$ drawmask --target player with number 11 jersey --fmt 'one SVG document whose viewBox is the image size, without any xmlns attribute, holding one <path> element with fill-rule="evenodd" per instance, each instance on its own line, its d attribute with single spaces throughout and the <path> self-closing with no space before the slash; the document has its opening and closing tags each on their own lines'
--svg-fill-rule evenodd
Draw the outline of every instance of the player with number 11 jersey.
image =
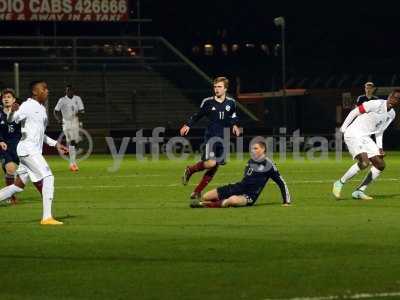
<svg viewBox="0 0 400 300">
<path fill-rule="evenodd" d="M 198 112 L 192 115 L 179 131 L 182 136 L 186 136 L 191 127 L 204 116 L 208 117 L 209 122 L 205 132 L 204 140 L 205 144 L 205 148 L 203 152 L 201 161 L 191 166 L 186 167 L 182 180 L 185 186 L 188 182 L 190 177 L 195 173 L 201 171 L 206 170 L 204 176 L 191 195 L 191 199 L 199 198 L 203 190 L 213 178 L 219 166 L 225 164 L 225 158 L 226 154 L 229 149 L 225 149 L 222 141 L 224 138 L 224 128 L 231 128 L 234 135 L 239 137 L 240 131 L 238 124 L 238 117 L 236 111 L 236 103 L 234 99 L 226 95 L 229 83 L 228 79 L 224 77 L 218 77 L 213 81 L 214 96 L 204 99 L 201 104 Z"/>
</svg>

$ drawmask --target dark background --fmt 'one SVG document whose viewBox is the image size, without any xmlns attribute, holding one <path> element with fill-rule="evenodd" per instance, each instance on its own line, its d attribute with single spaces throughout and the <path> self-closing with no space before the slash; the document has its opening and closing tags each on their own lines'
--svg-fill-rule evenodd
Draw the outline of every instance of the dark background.
<svg viewBox="0 0 400 300">
<path fill-rule="evenodd" d="M 389 6 L 374 7 L 366 4 L 341 4 L 331 1 L 321 1 L 317 4 L 294 4 L 287 1 L 279 4 L 269 1 L 169 1 L 141 0 L 141 18 L 151 18 L 154 22 L 142 24 L 143 35 L 161 35 L 167 38 L 182 51 L 189 53 L 195 43 L 215 42 L 219 30 L 226 29 L 228 42 L 264 42 L 272 46 L 280 40 L 279 30 L 273 25 L 273 18 L 281 15 L 285 16 L 287 24 L 287 50 L 289 70 L 299 72 L 304 71 L 332 72 L 330 71 L 352 72 L 356 69 L 362 71 L 374 70 L 396 71 L 400 46 L 398 41 L 399 21 L 397 9 Z M 1 24 L 0 35 L 132 35 L 137 35 L 137 23 L 59 23 L 55 24 L 46 22 L 28 23 L 11 22 Z M 136 1 L 131 1 L 131 16 L 136 17 Z"/>
<path fill-rule="evenodd" d="M 279 98 L 262 105 L 247 103 L 249 110 L 260 114 L 260 123 L 247 125 L 273 129 L 283 125 L 289 128 L 300 128 L 307 133 L 332 133 L 338 124 L 336 108 L 342 105 L 342 93 L 351 91 L 354 98 L 363 92 L 362 87 L 365 82 L 371 80 L 378 86 L 389 86 L 400 85 L 400 76 L 395 76 L 400 63 L 398 34 L 400 27 L 397 7 L 385 5 L 374 6 L 367 3 L 341 3 L 330 1 L 321 1 L 317 3 L 257 1 L 172 1 L 140 0 L 140 17 L 153 20 L 141 24 L 141 36 L 163 36 L 186 55 L 210 77 L 227 76 L 231 81 L 230 92 L 235 96 L 240 81 L 241 92 L 276 91 L 282 87 L 281 69 L 281 52 L 273 50 L 281 41 L 280 29 L 275 26 L 273 21 L 275 17 L 284 16 L 286 20 L 287 67 L 287 87 L 308 89 L 307 95 L 288 99 L 286 104 Z M 0 28 L 0 35 L 43 36 L 135 36 L 139 35 L 137 22 L 112 23 L 73 22 L 2 22 Z M 187 97 L 198 102 L 210 92 L 208 83 L 197 84 L 196 80 L 189 80 L 188 74 L 194 73 L 185 63 L 186 70 L 171 69 L 166 75 L 166 70 L 154 69 L 173 81 L 190 84 L 190 86 L 179 86 L 182 91 L 201 90 L 198 94 Z M 204 54 L 204 44 L 213 44 L 216 50 L 210 57 Z M 137 1 L 131 1 L 131 19 L 138 18 Z M 230 46 L 228 54 L 221 53 L 220 49 L 223 44 Z M 268 46 L 269 54 L 263 53 L 259 47 L 263 44 Z M 241 45 L 237 54 L 230 49 L 233 44 Z M 200 53 L 193 53 L 194 46 L 200 48 Z M 245 44 L 254 44 L 255 48 L 245 48 Z M 164 95 L 165 91 L 161 89 L 155 93 Z M 135 91 L 129 100 L 140 94 Z M 159 99 L 153 95 L 148 99 Z M 101 98 L 96 94 L 93 99 Z M 147 87 L 143 94 L 148 93 Z M 343 111 L 343 117 L 348 111 Z"/>
</svg>

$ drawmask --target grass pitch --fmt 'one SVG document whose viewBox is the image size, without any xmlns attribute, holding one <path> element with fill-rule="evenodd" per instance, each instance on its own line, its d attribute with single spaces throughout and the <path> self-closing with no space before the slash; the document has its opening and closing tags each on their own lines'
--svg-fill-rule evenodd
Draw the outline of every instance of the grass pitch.
<svg viewBox="0 0 400 300">
<path fill-rule="evenodd" d="M 292 207 L 281 207 L 279 189 L 270 181 L 254 207 L 234 209 L 189 209 L 188 196 L 201 175 L 193 175 L 189 186 L 184 187 L 179 183 L 184 166 L 195 161 L 138 161 L 126 157 L 119 172 L 109 173 L 106 169 L 112 165 L 111 157 L 94 156 L 80 164 L 81 169 L 78 174 L 71 174 L 67 169 L 67 163 L 56 156 L 48 159 L 55 175 L 56 193 L 54 207 L 55 216 L 66 223 L 59 227 L 45 227 L 38 225 L 41 214 L 41 201 L 38 194 L 31 185 L 20 195 L 20 205 L 0 207 L 0 299 L 255 299 L 340 296 L 362 293 L 388 293 L 400 291 L 400 177 L 400 153 L 387 153 L 387 168 L 378 181 L 371 185 L 368 191 L 375 199 L 371 201 L 351 200 L 351 191 L 363 177 L 365 172 L 344 187 L 344 200 L 335 201 L 330 194 L 333 181 L 341 176 L 353 161 L 347 158 L 339 162 L 333 159 L 317 161 L 275 161 L 288 184 L 294 203 Z M 208 188 L 240 180 L 246 161 L 231 161 L 221 168 Z"/>
</svg>

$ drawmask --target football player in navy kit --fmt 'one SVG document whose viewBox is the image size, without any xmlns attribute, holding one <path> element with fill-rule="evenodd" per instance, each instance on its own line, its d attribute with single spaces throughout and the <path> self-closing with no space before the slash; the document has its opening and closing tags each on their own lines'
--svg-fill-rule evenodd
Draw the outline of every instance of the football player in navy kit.
<svg viewBox="0 0 400 300">
<path fill-rule="evenodd" d="M 283 206 L 289 206 L 291 202 L 290 194 L 287 186 L 274 163 L 266 155 L 266 144 L 260 140 L 251 145 L 251 151 L 252 157 L 248 162 L 245 168 L 243 178 L 240 182 L 219 187 L 204 194 L 201 199 L 192 199 L 190 207 L 195 208 L 203 207 L 214 208 L 222 208 L 233 207 L 250 206 L 254 205 L 266 184 L 270 178 L 277 184 L 281 192 Z"/>
<path fill-rule="evenodd" d="M 365 94 L 358 97 L 356 101 L 356 106 L 358 106 L 362 104 L 367 101 L 380 99 L 378 97 L 374 95 L 376 88 L 373 82 L 366 82 L 364 85 Z"/>
<path fill-rule="evenodd" d="M 226 153 L 230 149 L 225 149 L 222 141 L 224 137 L 224 128 L 232 128 L 232 131 L 235 136 L 240 136 L 240 130 L 238 124 L 238 117 L 236 113 L 236 103 L 234 99 L 226 95 L 228 89 L 229 83 L 228 79 L 224 77 L 217 77 L 213 82 L 214 96 L 206 98 L 202 101 L 199 111 L 191 116 L 186 123 L 180 130 L 181 137 L 187 135 L 191 127 L 204 116 L 208 117 L 209 122 L 205 132 L 204 143 L 205 141 L 205 149 L 203 152 L 201 161 L 191 166 L 187 166 L 184 172 L 182 179 L 183 184 L 186 186 L 190 178 L 194 173 L 206 170 L 200 182 L 191 194 L 191 199 L 195 199 L 200 197 L 203 190 L 212 179 L 217 171 L 219 165 L 224 165 Z"/>
<path fill-rule="evenodd" d="M 5 175 L 5 182 L 7 186 L 8 186 L 14 183 L 15 176 L 16 172 L 19 162 L 18 156 L 16 152 L 16 148 L 18 143 L 21 138 L 21 126 L 15 122 L 9 123 L 7 121 L 7 115 L 10 111 L 13 104 L 16 102 L 16 98 L 14 90 L 8 88 L 3 90 L 1 94 L 3 108 L 0 111 L 0 157 L 2 165 Z M 12 195 L 11 199 L 11 203 L 16 204 L 16 197 Z"/>
</svg>

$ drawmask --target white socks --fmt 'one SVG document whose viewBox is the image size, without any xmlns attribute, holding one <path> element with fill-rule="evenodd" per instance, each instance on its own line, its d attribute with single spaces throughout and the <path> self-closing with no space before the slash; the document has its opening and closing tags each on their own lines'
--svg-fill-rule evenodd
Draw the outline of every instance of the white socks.
<svg viewBox="0 0 400 300">
<path fill-rule="evenodd" d="M 43 201 L 43 220 L 47 219 L 52 217 L 52 203 L 54 195 L 54 176 L 52 175 L 44 178 L 43 179 L 42 197 Z"/>
<path fill-rule="evenodd" d="M 52 217 L 52 203 L 54 195 L 54 176 L 52 175 L 44 178 L 43 179 L 42 195 L 43 205 L 43 220 L 47 219 Z M 24 191 L 23 189 L 13 184 L 5 187 L 0 190 L 0 201 L 6 200 L 16 193 Z M 28 180 L 28 174 L 20 174 L 19 177 L 25 184 Z"/>
<path fill-rule="evenodd" d="M 69 160 L 70 164 L 74 164 L 76 161 L 76 151 L 75 146 L 69 145 L 69 158 L 70 158 Z"/>
<path fill-rule="evenodd" d="M 16 193 L 24 191 L 23 190 L 23 189 L 13 184 L 8 186 L 7 186 L 0 190 L 0 201 L 3 201 L 9 198 Z"/>
<path fill-rule="evenodd" d="M 360 170 L 358 163 L 354 163 L 343 176 L 340 180 L 343 184 L 347 182 L 350 179 L 356 175 Z"/>
</svg>

